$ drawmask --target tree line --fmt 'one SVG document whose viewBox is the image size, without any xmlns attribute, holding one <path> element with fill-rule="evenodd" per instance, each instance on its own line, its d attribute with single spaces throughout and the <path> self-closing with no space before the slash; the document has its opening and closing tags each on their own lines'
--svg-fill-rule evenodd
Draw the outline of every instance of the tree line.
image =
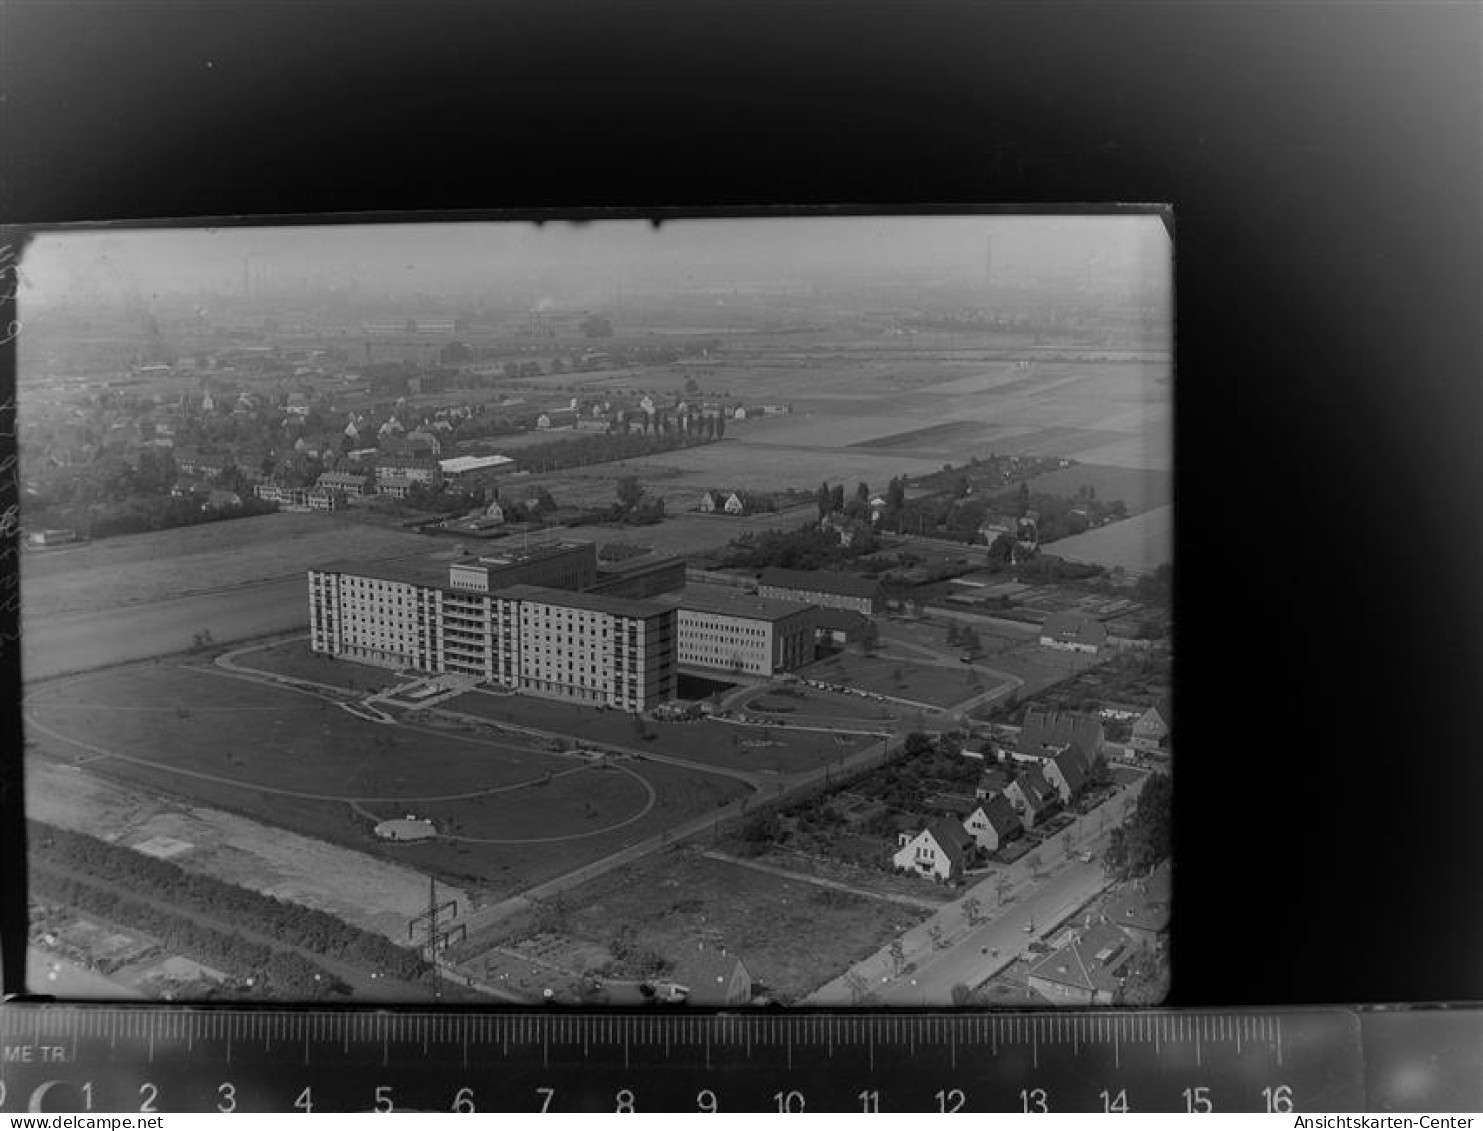
<svg viewBox="0 0 1483 1131">
<path fill-rule="evenodd" d="M 28 820 L 29 838 L 33 859 L 78 872 L 107 885 L 110 890 L 138 891 L 167 902 L 187 922 L 192 912 L 220 920 L 250 922 L 255 933 L 344 963 L 383 972 L 402 981 L 417 981 L 431 976 L 431 968 L 418 951 L 398 946 L 385 937 L 362 929 L 319 910 L 287 902 L 205 875 L 189 872 L 172 862 L 152 857 L 90 836 Z"/>
</svg>

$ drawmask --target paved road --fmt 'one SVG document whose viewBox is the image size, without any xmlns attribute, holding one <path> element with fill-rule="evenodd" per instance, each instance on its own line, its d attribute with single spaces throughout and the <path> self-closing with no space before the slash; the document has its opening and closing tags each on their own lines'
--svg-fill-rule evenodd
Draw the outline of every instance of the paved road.
<svg viewBox="0 0 1483 1131">
<path fill-rule="evenodd" d="M 1063 845 L 1064 831 L 1011 866 L 999 868 L 931 918 L 900 935 L 905 961 L 916 968 L 898 976 L 888 947 L 875 952 L 809 996 L 803 1004 L 823 1006 L 857 1005 L 859 1001 L 847 978 L 852 974 L 864 980 L 856 986 L 871 993 L 872 1001 L 895 1006 L 951 1005 L 953 985 L 977 986 L 1014 960 L 1032 941 L 1050 935 L 1066 917 L 1109 884 L 1098 861 L 1112 831 L 1129 812 L 1143 783 L 1139 781 L 1072 825 L 1076 850 L 1089 850 L 1095 855 L 1092 864 L 1066 858 Z M 963 905 L 970 896 L 979 899 L 985 918 L 978 925 L 969 924 Z M 1033 876 L 1029 860 L 1037 854 L 1046 868 L 1042 877 Z M 930 932 L 937 927 L 945 947 L 935 945 Z M 1002 902 L 999 892 L 1000 881 L 1007 881 Z"/>
</svg>

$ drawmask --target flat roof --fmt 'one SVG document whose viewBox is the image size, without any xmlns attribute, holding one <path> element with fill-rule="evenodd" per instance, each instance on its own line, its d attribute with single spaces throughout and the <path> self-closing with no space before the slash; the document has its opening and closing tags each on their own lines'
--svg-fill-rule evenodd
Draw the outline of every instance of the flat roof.
<svg viewBox="0 0 1483 1131">
<path fill-rule="evenodd" d="M 514 463 L 513 458 L 501 455 L 475 456 L 465 455 L 450 458 L 439 461 L 439 466 L 444 473 L 460 473 Z"/>
<path fill-rule="evenodd" d="M 495 589 L 493 596 L 509 598 L 630 617 L 645 618 L 673 611 L 673 607 L 656 602 L 528 585 L 515 585 Z"/>
<path fill-rule="evenodd" d="M 348 576 L 372 578 L 411 584 L 432 588 L 448 588 L 448 562 L 439 560 L 422 558 L 374 562 L 342 560 L 323 564 L 314 568 L 321 572 L 334 572 Z"/>
<path fill-rule="evenodd" d="M 716 614 L 768 621 L 778 621 L 817 608 L 812 604 L 757 597 L 739 593 L 734 595 L 728 594 L 693 592 L 687 589 L 673 602 L 682 610 Z"/>
<path fill-rule="evenodd" d="M 595 543 L 576 541 L 561 541 L 526 547 L 512 547 L 508 549 L 500 549 L 454 559 L 454 564 L 474 566 L 482 565 L 494 568 L 535 561 L 589 548 L 595 547 Z"/>
<path fill-rule="evenodd" d="M 778 568 L 768 568 L 763 571 L 759 580 L 760 585 L 800 589 L 804 591 L 821 592 L 853 597 L 875 597 L 880 595 L 881 589 L 879 581 L 854 575 L 824 570 L 798 570 Z"/>
</svg>

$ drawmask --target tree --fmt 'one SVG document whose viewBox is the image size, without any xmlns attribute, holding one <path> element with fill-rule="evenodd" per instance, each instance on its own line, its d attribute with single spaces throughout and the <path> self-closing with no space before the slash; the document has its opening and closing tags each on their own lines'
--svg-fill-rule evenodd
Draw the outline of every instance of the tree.
<svg viewBox="0 0 1483 1131">
<path fill-rule="evenodd" d="M 816 503 L 819 519 L 825 518 L 831 511 L 831 495 L 828 483 L 826 481 L 821 484 L 816 496 Z"/>
<path fill-rule="evenodd" d="M 620 508 L 624 513 L 631 511 L 637 506 L 644 495 L 644 487 L 636 476 L 621 476 L 617 483 L 617 497 Z"/>
<path fill-rule="evenodd" d="M 971 1002 L 972 992 L 966 984 L 962 983 L 955 983 L 951 988 L 951 995 L 953 1006 L 962 1007 L 967 1005 Z"/>
<path fill-rule="evenodd" d="M 934 948 L 941 949 L 945 946 L 943 929 L 939 924 L 933 923 L 928 930 L 928 934 L 933 944 Z"/>
<path fill-rule="evenodd" d="M 906 963 L 903 944 L 898 937 L 890 945 L 888 952 L 896 976 L 900 976 L 905 967 Z"/>
<path fill-rule="evenodd" d="M 906 736 L 903 747 L 904 754 L 909 757 L 915 757 L 931 752 L 933 748 L 932 738 L 920 731 L 913 731 Z"/>
<path fill-rule="evenodd" d="M 843 511 L 845 506 L 845 493 L 843 484 L 836 484 L 831 489 L 831 494 L 830 498 L 832 511 L 837 512 Z"/>
<path fill-rule="evenodd" d="M 963 902 L 963 909 L 968 921 L 970 925 L 975 925 L 980 921 L 982 914 L 982 905 L 980 901 L 977 897 L 971 896 Z"/>
<path fill-rule="evenodd" d="M 724 438 L 726 424 L 724 414 L 715 417 L 715 437 L 717 440 Z"/>
<path fill-rule="evenodd" d="M 844 982 L 851 995 L 852 1002 L 857 1005 L 863 1004 L 869 996 L 869 984 L 866 978 L 857 971 L 851 970 L 844 976 Z"/>
<path fill-rule="evenodd" d="M 1171 845 L 1172 813 L 1172 787 L 1168 773 L 1155 773 L 1147 777 L 1133 812 L 1122 827 L 1114 829 L 1104 859 L 1107 873 L 1116 880 L 1126 880 L 1145 875 L 1168 857 Z"/>
<path fill-rule="evenodd" d="M 699 394 L 699 387 L 697 382 L 694 377 L 690 377 L 685 381 L 684 389 L 687 394 L 694 395 Z"/>
<path fill-rule="evenodd" d="M 1015 512 L 1018 517 L 1024 517 L 1029 510 L 1030 498 L 1028 483 L 1021 481 L 1016 497 Z"/>
<path fill-rule="evenodd" d="M 862 630 L 860 640 L 862 652 L 867 655 L 873 655 L 879 643 L 879 632 L 878 628 L 873 620 L 868 620 Z"/>
</svg>

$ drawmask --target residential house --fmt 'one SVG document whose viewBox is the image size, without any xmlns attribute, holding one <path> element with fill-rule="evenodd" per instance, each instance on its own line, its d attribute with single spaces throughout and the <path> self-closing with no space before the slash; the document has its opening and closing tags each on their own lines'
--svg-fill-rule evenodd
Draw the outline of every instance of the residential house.
<svg viewBox="0 0 1483 1131">
<path fill-rule="evenodd" d="M 312 510 L 331 512 L 343 509 L 346 505 L 346 493 L 342 490 L 332 487 L 316 487 L 308 491 L 306 499 L 308 507 Z"/>
<path fill-rule="evenodd" d="M 1047 780 L 1039 766 L 1031 766 L 1021 772 L 1005 790 L 1004 795 L 1011 803 L 1026 828 L 1032 828 L 1051 813 L 1058 803 L 1058 793 Z"/>
<path fill-rule="evenodd" d="M 543 430 L 566 429 L 575 427 L 577 420 L 577 414 L 569 409 L 558 409 L 541 413 L 536 419 L 536 429 Z"/>
<path fill-rule="evenodd" d="M 1101 921 L 1083 932 L 1069 944 L 1053 952 L 1031 968 L 1028 978 L 1029 987 L 1053 1003 L 1063 1005 L 1111 1005 L 1119 1001 L 1127 973 L 1137 953 L 1129 937 L 1110 923 Z"/>
<path fill-rule="evenodd" d="M 1092 616 L 1075 611 L 1065 611 L 1052 614 L 1042 623 L 1039 643 L 1045 646 L 1094 655 L 1107 643 L 1108 635 L 1106 628 Z"/>
<path fill-rule="evenodd" d="M 1084 791 L 1091 781 L 1091 769 L 1080 749 L 1074 746 L 1069 746 L 1044 763 L 1042 771 L 1046 779 L 1056 791 L 1063 805 L 1069 805 L 1074 798 Z"/>
<path fill-rule="evenodd" d="M 986 799 L 1007 789 L 1012 782 L 1012 778 L 1008 773 L 996 767 L 983 770 L 976 787 L 976 797 L 981 800 Z"/>
<path fill-rule="evenodd" d="M 1172 714 L 1169 695 L 1165 695 L 1133 723 L 1130 745 L 1141 752 L 1153 754 L 1169 754 L 1172 734 Z"/>
<path fill-rule="evenodd" d="M 949 817 L 938 820 L 918 833 L 903 832 L 898 835 L 898 850 L 892 858 L 895 868 L 931 877 L 941 882 L 951 882 L 960 879 L 966 870 L 969 852 L 974 846 L 974 839 L 958 820 Z"/>
<path fill-rule="evenodd" d="M 994 852 L 1010 840 L 1020 835 L 1024 827 L 1007 798 L 1001 793 L 996 793 L 979 802 L 963 822 L 965 829 L 980 848 L 987 852 Z"/>
<path fill-rule="evenodd" d="M 406 434 L 403 441 L 407 453 L 418 459 L 437 459 L 442 453 L 442 442 L 433 432 L 419 429 Z"/>
<path fill-rule="evenodd" d="M 310 411 L 310 404 L 309 397 L 302 392 L 296 392 L 290 394 L 285 405 L 286 414 L 302 418 L 307 417 Z"/>
<path fill-rule="evenodd" d="M 983 543 L 991 546 L 1002 536 L 1007 536 L 1014 540 L 1013 559 L 1017 561 L 1025 554 L 1033 552 L 1038 546 L 1038 514 L 1034 511 L 1028 511 L 1023 516 L 990 510 L 981 523 L 978 532 Z"/>
<path fill-rule="evenodd" d="M 358 497 L 371 493 L 372 489 L 370 477 L 362 474 L 330 471 L 325 472 L 317 478 L 316 488 L 338 490 L 348 497 Z"/>
<path fill-rule="evenodd" d="M 1171 888 L 1170 864 L 1166 861 L 1147 876 L 1130 884 L 1121 895 L 1107 906 L 1104 912 L 1105 919 L 1119 928 L 1139 947 L 1149 951 L 1159 948 L 1166 939 L 1170 920 Z"/>
<path fill-rule="evenodd" d="M 376 494 L 385 496 L 400 500 L 409 497 L 412 489 L 417 485 L 418 481 L 404 476 L 382 476 L 378 474 L 375 488 Z"/>
<path fill-rule="evenodd" d="M 202 509 L 211 510 L 229 509 L 241 506 L 242 501 L 240 496 L 235 492 L 223 490 L 210 490 L 203 501 Z"/>
<path fill-rule="evenodd" d="M 440 464 L 434 461 L 425 461 L 405 457 L 383 456 L 376 461 L 375 474 L 377 480 L 390 479 L 402 479 L 423 484 L 433 488 L 442 487 L 443 476 Z"/>
<path fill-rule="evenodd" d="M 697 506 L 697 510 L 703 513 L 713 513 L 723 504 L 724 500 L 720 498 L 718 492 L 706 491 L 702 496 L 700 501 Z"/>
<path fill-rule="evenodd" d="M 692 949 L 682 953 L 668 976 L 661 985 L 662 996 L 672 998 L 682 997 L 688 1004 L 710 1007 L 747 1005 L 754 995 L 752 976 L 743 962 L 723 946 L 715 946 L 700 942 Z"/>
<path fill-rule="evenodd" d="M 1069 745 L 1076 748 L 1089 766 L 1100 758 L 1104 740 L 1104 727 L 1098 716 L 1069 712 L 1042 711 L 1034 708 L 1027 710 L 1018 736 L 1010 753 L 1017 760 L 1045 761 Z"/>
</svg>

